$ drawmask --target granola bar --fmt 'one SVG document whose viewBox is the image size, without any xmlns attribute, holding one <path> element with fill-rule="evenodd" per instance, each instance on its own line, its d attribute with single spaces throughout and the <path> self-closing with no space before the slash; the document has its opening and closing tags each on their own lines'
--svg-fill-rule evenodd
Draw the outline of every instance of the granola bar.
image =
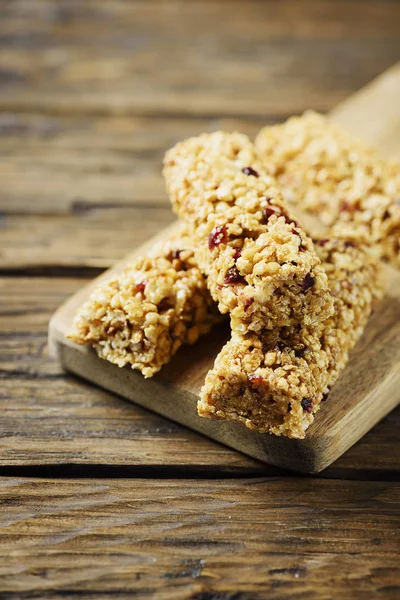
<svg viewBox="0 0 400 600">
<path fill-rule="evenodd" d="M 321 115 L 308 111 L 302 117 L 293 117 L 283 124 L 262 129 L 256 139 L 256 146 L 264 162 L 264 168 L 278 180 L 286 200 L 311 213 L 317 214 L 324 223 L 330 226 L 335 225 L 333 232 L 365 241 L 377 249 L 382 258 L 400 268 L 400 164 L 385 162 L 375 155 L 373 151 L 354 140 L 343 130 Z"/>
<path fill-rule="evenodd" d="M 361 335 L 375 302 L 381 298 L 383 289 L 380 278 L 380 266 L 376 260 L 351 241 L 333 238 L 316 240 L 315 246 L 328 276 L 335 308 L 334 315 L 321 323 L 303 327 L 289 327 L 263 332 L 260 336 L 250 332 L 243 335 L 234 332 L 231 339 L 224 347 L 216 359 L 213 369 L 208 372 L 198 403 L 199 416 L 238 421 L 251 429 L 296 438 L 304 438 L 305 433 L 322 401 L 346 364 L 349 353 Z"/>
<path fill-rule="evenodd" d="M 326 319 L 332 312 L 333 308 L 326 275 L 310 239 L 289 213 L 273 180 L 264 173 L 252 143 L 243 134 L 218 132 L 189 139 L 178 144 L 165 155 L 164 170 L 168 191 L 175 211 L 186 223 L 195 243 L 195 254 L 199 267 L 208 276 L 208 287 L 221 312 L 230 314 L 232 329 L 243 333 L 292 325 L 296 323 L 310 324 Z"/>
<path fill-rule="evenodd" d="M 78 344 L 91 344 L 99 356 L 121 367 L 128 365 L 138 370 L 146 377 L 152 377 L 171 358 L 182 344 L 192 344 L 202 335 L 208 332 L 214 324 L 221 319 L 208 291 L 205 278 L 199 270 L 195 261 L 191 241 L 185 230 L 171 239 L 156 246 L 150 255 L 136 259 L 131 265 L 94 290 L 90 298 L 80 309 L 73 322 L 73 330 L 68 337 Z"/>
</svg>

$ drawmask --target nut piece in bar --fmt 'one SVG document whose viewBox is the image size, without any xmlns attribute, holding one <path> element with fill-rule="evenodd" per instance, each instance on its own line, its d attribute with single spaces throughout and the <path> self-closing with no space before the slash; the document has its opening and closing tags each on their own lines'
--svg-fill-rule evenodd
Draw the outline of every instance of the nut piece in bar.
<svg viewBox="0 0 400 600">
<path fill-rule="evenodd" d="M 321 115 L 309 111 L 302 116 L 291 118 L 282 125 L 264 127 L 256 137 L 256 146 L 266 171 L 277 178 L 286 200 L 306 211 L 318 215 L 323 222 L 330 226 L 334 225 L 333 233 L 341 236 L 350 236 L 364 241 L 376 249 L 382 258 L 400 269 L 400 164 L 385 162 L 375 155 L 373 151 L 356 141 L 343 130 Z"/>
<path fill-rule="evenodd" d="M 202 335 L 208 332 L 221 318 L 207 288 L 205 278 L 199 270 L 195 261 L 190 238 L 183 232 L 179 235 L 155 247 L 150 255 L 136 259 L 131 265 L 94 290 L 90 298 L 80 309 L 73 322 L 73 331 L 67 336 L 78 344 L 91 344 L 99 356 L 121 367 L 128 365 L 138 370 L 146 377 L 152 377 L 171 358 L 182 344 L 192 344 Z"/>
<path fill-rule="evenodd" d="M 374 304 L 381 298 L 383 291 L 380 275 L 380 264 L 361 247 L 357 247 L 354 242 L 338 238 L 316 240 L 315 245 L 328 276 L 335 308 L 334 315 L 323 322 L 303 327 L 288 327 L 264 332 L 259 335 L 249 332 L 243 335 L 234 333 L 231 339 L 224 347 L 216 359 L 213 369 L 209 371 L 198 402 L 199 416 L 238 421 L 251 429 L 294 438 L 304 438 L 308 426 L 313 422 L 315 413 L 347 362 L 349 353 L 361 335 Z"/>
<path fill-rule="evenodd" d="M 217 132 L 189 139 L 178 144 L 167 152 L 164 163 L 164 175 L 172 204 L 179 217 L 184 220 L 195 243 L 195 256 L 200 269 L 206 274 L 209 289 L 221 312 L 230 314 L 232 330 L 243 333 L 293 325 L 300 322 L 308 325 L 325 319 L 332 314 L 333 306 L 325 272 L 309 238 L 301 227 L 288 212 L 281 195 L 274 182 L 265 172 L 258 159 L 254 146 L 243 134 Z"/>
</svg>

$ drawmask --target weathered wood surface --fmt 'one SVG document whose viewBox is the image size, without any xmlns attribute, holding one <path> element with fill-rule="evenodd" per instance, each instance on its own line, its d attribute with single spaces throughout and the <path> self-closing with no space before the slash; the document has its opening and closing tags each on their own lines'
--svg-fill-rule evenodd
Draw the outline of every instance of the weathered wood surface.
<svg viewBox="0 0 400 600">
<path fill-rule="evenodd" d="M 1 365 L 0 416 L 0 472 L 40 473 L 40 465 L 55 474 L 66 474 L 78 466 L 82 474 L 107 472 L 107 464 L 117 472 L 120 467 L 128 473 L 145 473 L 146 468 L 174 468 L 177 476 L 188 472 L 216 474 L 275 474 L 276 470 L 209 440 L 193 432 L 64 373 L 57 362 L 49 358 L 46 346 L 48 321 L 56 307 L 83 285 L 85 280 L 69 278 L 12 278 L 2 277 L 0 281 L 0 327 L 1 335 L 0 358 Z M 400 477 L 400 457 L 397 450 L 400 409 L 397 409 L 378 425 L 325 472 L 324 476 L 371 479 L 396 479 Z"/>
<path fill-rule="evenodd" d="M 248 600 L 255 598 L 397 598 L 399 594 L 398 551 L 398 490 L 395 483 L 382 483 L 399 478 L 398 434 L 400 411 L 394 411 L 323 475 L 368 480 L 348 482 L 317 479 L 254 480 L 250 475 L 274 472 L 264 466 L 78 380 L 65 376 L 46 354 L 46 324 L 55 307 L 84 283 L 84 278 L 113 263 L 171 219 L 159 169 L 164 149 L 185 136 L 221 128 L 238 129 L 252 135 L 263 125 L 309 108 L 329 110 L 399 59 L 399 4 L 393 1 L 337 0 L 268 2 L 210 1 L 15 0 L 0 3 L 0 270 L 13 276 L 2 278 L 0 292 L 1 313 L 0 468 L 17 479 L 0 478 L 3 494 L 0 506 L 0 598 L 126 597 L 191 598 L 195 600 Z M 73 476 L 106 476 L 141 477 L 121 481 L 21 480 L 21 476 Z M 245 474 L 246 481 L 223 479 L 232 475 Z M 168 475 L 180 481 L 154 480 Z M 193 475 L 202 481 L 187 481 Z"/>
<path fill-rule="evenodd" d="M 0 209 L 9 212 L 27 214 L 82 214 L 87 209 L 99 207 L 144 207 L 151 210 L 169 206 L 161 173 L 161 163 L 165 151 L 180 139 L 215 129 L 238 130 L 254 136 L 264 122 L 272 122 L 271 116 L 257 121 L 251 118 L 231 118 L 199 119 L 194 118 L 154 119 L 143 117 L 116 117 L 85 115 L 76 118 L 56 115 L 7 113 L 0 114 L 0 138 L 3 154 L 0 168 L 3 182 Z"/>
<path fill-rule="evenodd" d="M 58 2 L 47 0 L 39 2 L 8 2 L 3 9 L 1 71 L 4 89 L 0 101 L 0 109 L 15 111 L 36 111 L 80 116 L 89 112 L 100 114 L 205 115 L 249 114 L 263 116 L 267 113 L 282 116 L 312 107 L 323 111 L 328 110 L 398 60 L 400 7 L 393 1 L 374 2 L 353 0 L 344 2 L 329 1 L 242 2 L 238 0 L 228 3 L 224 1 L 187 2 L 144 0 L 134 2 L 112 1 Z"/>
<path fill-rule="evenodd" d="M 181 481 L 152 479 L 96 480 L 35 480 L 3 478 L 0 482 L 0 586 L 5 598 L 61 598 L 77 596 L 87 598 L 156 598 L 162 600 L 246 600 L 304 598 L 319 600 L 365 598 L 396 600 L 400 592 L 399 533 L 400 484 L 276 478 L 270 479 L 203 481 L 186 480 L 183 486 Z"/>
</svg>

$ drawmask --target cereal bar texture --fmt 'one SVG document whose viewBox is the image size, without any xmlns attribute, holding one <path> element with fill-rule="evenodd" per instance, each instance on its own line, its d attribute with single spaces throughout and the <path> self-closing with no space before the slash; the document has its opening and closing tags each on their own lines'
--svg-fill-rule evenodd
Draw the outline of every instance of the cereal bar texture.
<svg viewBox="0 0 400 600">
<path fill-rule="evenodd" d="M 171 358 L 182 344 L 192 344 L 202 335 L 208 332 L 221 318 L 207 288 L 205 279 L 195 263 L 191 239 L 183 232 L 179 235 L 153 248 L 151 255 L 137 259 L 128 267 L 94 290 L 90 298 L 80 309 L 73 322 L 73 332 L 68 336 L 76 343 L 92 345 L 99 356 L 121 367 L 128 365 L 138 370 L 146 377 L 152 377 Z"/>
<path fill-rule="evenodd" d="M 325 224 L 335 225 L 333 230 L 339 235 L 346 235 L 366 241 L 380 253 L 381 257 L 399 268 L 400 264 L 400 164 L 381 161 L 371 150 L 354 140 L 343 130 L 321 115 L 309 111 L 300 117 L 293 117 L 283 124 L 262 129 L 256 139 L 256 146 L 263 160 L 264 168 L 278 180 L 286 200 L 298 205 L 302 209 L 318 215 Z"/>
<path fill-rule="evenodd" d="M 383 288 L 380 277 L 380 263 L 350 241 L 333 238 L 314 242 L 328 276 L 335 309 L 334 315 L 323 322 L 303 327 L 285 327 L 257 335 L 250 332 L 244 335 L 234 334 L 217 357 L 213 368 L 208 374 L 200 396 L 198 411 L 200 416 L 238 421 L 251 429 L 302 439 L 322 401 L 346 364 L 349 353 L 361 335 L 374 304 L 381 298 Z"/>
<path fill-rule="evenodd" d="M 195 254 L 200 268 L 208 277 L 208 286 L 222 313 L 230 313 L 232 329 L 243 333 L 293 325 L 300 322 L 309 325 L 327 318 L 334 311 L 326 274 L 314 249 L 312 241 L 288 212 L 274 181 L 264 173 L 256 154 L 254 146 L 243 134 L 217 132 L 189 139 L 178 144 L 166 154 L 164 167 L 167 189 L 176 212 L 186 223 L 195 242 Z"/>
</svg>

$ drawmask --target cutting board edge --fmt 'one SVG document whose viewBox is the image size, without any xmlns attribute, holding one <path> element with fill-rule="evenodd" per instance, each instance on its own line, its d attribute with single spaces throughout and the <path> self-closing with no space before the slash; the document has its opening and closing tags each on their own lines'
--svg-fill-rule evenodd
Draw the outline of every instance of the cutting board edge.
<svg viewBox="0 0 400 600">
<path fill-rule="evenodd" d="M 141 374 L 127 367 L 122 369 L 98 357 L 94 350 L 88 347 L 78 345 L 65 337 L 67 331 L 64 311 L 70 303 L 70 298 L 53 316 L 49 325 L 49 347 L 52 355 L 57 357 L 64 369 L 119 396 L 144 408 L 159 414 L 210 438 L 263 462 L 282 468 L 309 475 L 319 473 L 331 464 L 366 433 L 370 429 L 398 405 L 398 400 L 382 402 L 373 420 L 364 423 L 361 429 L 349 425 L 353 420 L 360 426 L 359 416 L 353 413 L 357 406 L 351 405 L 348 412 L 339 420 L 332 420 L 329 429 L 321 432 L 321 426 L 316 429 L 312 425 L 307 436 L 302 440 L 284 438 L 252 431 L 237 423 L 210 420 L 199 417 L 196 410 L 196 395 L 164 380 L 158 375 L 150 379 L 144 379 Z M 344 438 L 341 434 L 341 422 L 347 433 Z M 394 386 L 400 386 L 400 372 Z M 370 392 L 376 394 L 376 389 Z M 316 418 L 318 424 L 318 412 Z"/>
</svg>

